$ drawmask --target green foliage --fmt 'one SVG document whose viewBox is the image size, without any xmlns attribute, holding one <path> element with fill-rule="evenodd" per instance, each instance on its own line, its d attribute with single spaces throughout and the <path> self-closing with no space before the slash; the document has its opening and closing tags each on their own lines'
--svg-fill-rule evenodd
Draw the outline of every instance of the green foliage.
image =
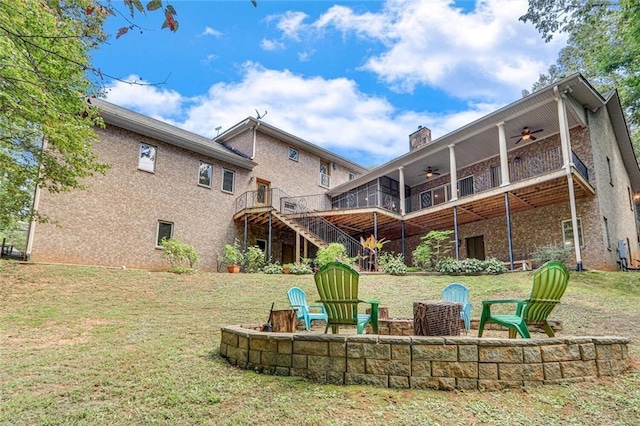
<svg viewBox="0 0 640 426">
<path fill-rule="evenodd" d="M 570 250 L 568 250 L 561 246 L 556 246 L 549 245 L 545 246 L 536 247 L 535 251 L 531 254 L 534 260 L 539 266 L 549 261 L 559 261 L 565 263 L 569 258 L 571 254 Z"/>
<path fill-rule="evenodd" d="M 252 246 L 247 248 L 245 255 L 245 272 L 252 273 L 256 273 L 262 271 L 265 264 L 265 255 L 263 251 L 257 246 Z"/>
<path fill-rule="evenodd" d="M 312 274 L 313 270 L 311 266 L 311 260 L 309 259 L 303 259 L 301 260 L 303 261 L 294 263 L 290 268 L 290 273 L 293 274 L 299 275 L 308 274 Z"/>
<path fill-rule="evenodd" d="M 397 254 L 389 253 L 385 252 L 380 255 L 379 263 L 383 268 L 383 272 L 387 274 L 394 275 L 400 275 L 398 276 L 406 275 L 407 271 L 407 267 L 404 262 L 401 253 Z"/>
<path fill-rule="evenodd" d="M 448 257 L 438 261 L 435 267 L 435 271 L 448 275 L 454 275 L 459 274 L 463 271 L 461 261 L 457 261 L 455 258 Z"/>
<path fill-rule="evenodd" d="M 348 258 L 347 251 L 344 245 L 340 243 L 332 243 L 325 247 L 320 247 L 317 252 L 315 262 L 317 267 L 319 268 L 331 262 L 335 261 L 339 261 L 348 264 L 352 264 L 354 259 Z"/>
<path fill-rule="evenodd" d="M 535 91 L 575 72 L 581 72 L 602 93 L 614 88 L 619 90 L 621 104 L 627 115 L 632 134 L 636 157 L 640 158 L 640 62 L 637 58 L 640 57 L 640 3 L 636 0 L 624 0 L 608 2 L 589 0 L 529 0 L 528 12 L 519 19 L 525 22 L 531 22 L 541 34 L 545 41 L 550 41 L 554 35 L 563 32 L 568 35 L 567 46 L 560 51 L 556 64 L 550 67 L 547 75 L 541 75 L 539 80 L 531 89 Z"/>
<path fill-rule="evenodd" d="M 105 40 L 102 28 L 106 15 L 97 13 L 88 14 L 84 11 L 95 3 L 90 0 L 75 0 L 53 7 L 57 3 L 34 0 L 15 0 L 8 2 L 0 2 L 0 51 L 3 59 L 0 71 L 0 159 L 3 175 L 0 179 L 0 226 L 31 219 L 31 199 L 35 183 L 53 193 L 83 187 L 80 179 L 105 171 L 107 166 L 98 162 L 92 148 L 97 139 L 93 126 L 102 123 L 97 117 L 97 111 L 87 108 L 86 96 L 96 92 L 86 70 L 91 69 L 89 52 Z"/>
<path fill-rule="evenodd" d="M 276 262 L 274 263 L 269 263 L 267 264 L 263 267 L 262 272 L 266 274 L 282 274 L 283 272 L 283 267 Z"/>
<path fill-rule="evenodd" d="M 412 253 L 414 267 L 415 266 L 419 267 L 424 270 L 434 270 L 438 262 L 450 254 L 455 243 L 451 236 L 454 232 L 451 230 L 437 231 L 433 230 L 426 235 L 421 237 L 422 241 Z"/>
<path fill-rule="evenodd" d="M 103 124 L 98 111 L 87 104 L 87 99 L 102 93 L 103 78 L 109 75 L 92 66 L 90 53 L 109 38 L 103 30 L 106 19 L 111 16 L 124 16 L 111 0 L 12 0 L 0 2 L 0 139 L 0 163 L 2 167 L 0 182 L 0 228 L 5 228 L 21 221 L 30 222 L 32 218 L 44 222 L 50 219 L 32 209 L 32 196 L 36 187 L 55 193 L 85 188 L 83 178 L 105 173 L 109 166 L 98 161 L 92 146 L 98 141 L 94 128 Z M 176 12 L 172 5 L 163 6 L 161 0 L 153 0 L 146 8 L 150 11 L 157 9 L 165 18 L 163 26 L 173 31 L 177 30 Z M 133 18 L 135 12 L 145 14 L 140 0 L 125 0 Z M 133 28 L 143 29 L 126 16 L 127 25 L 118 31 L 117 38 Z"/>
<path fill-rule="evenodd" d="M 450 257 L 439 260 L 435 269 L 442 274 L 451 275 L 465 274 L 466 275 L 476 275 L 484 273 L 489 274 L 500 274 L 506 272 L 507 270 L 502 261 L 492 258 L 482 261 L 478 259 L 470 258 L 464 259 L 460 261 Z"/>
<path fill-rule="evenodd" d="M 494 258 L 487 258 L 483 263 L 483 268 L 485 273 L 490 274 L 501 274 L 507 272 L 507 269 L 502 261 L 498 259 Z"/>
<path fill-rule="evenodd" d="M 224 249 L 222 260 L 228 267 L 233 265 L 240 266 L 244 265 L 245 257 L 240 248 L 238 240 L 236 239 L 233 244 L 225 244 Z"/>
<path fill-rule="evenodd" d="M 169 271 L 170 272 L 178 274 L 189 274 L 195 272 L 193 268 L 190 268 L 182 266 L 174 266 L 170 268 Z"/>
<path fill-rule="evenodd" d="M 168 260 L 172 268 L 179 267 L 188 262 L 189 268 L 192 268 L 198 261 L 198 256 L 193 246 L 185 243 L 180 242 L 177 238 L 173 238 L 169 239 L 163 238 L 160 244 L 163 250 L 163 257 Z"/>
</svg>

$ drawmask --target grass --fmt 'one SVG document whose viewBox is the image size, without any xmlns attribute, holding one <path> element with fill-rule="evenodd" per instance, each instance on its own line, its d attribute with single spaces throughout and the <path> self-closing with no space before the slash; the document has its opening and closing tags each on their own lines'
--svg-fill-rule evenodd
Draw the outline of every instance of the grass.
<svg viewBox="0 0 640 426">
<path fill-rule="evenodd" d="M 273 301 L 276 309 L 287 308 L 286 290 L 296 284 L 312 296 L 316 292 L 311 275 L 220 274 L 208 273 L 183 274 L 66 266 L 30 265 L 0 261 L 0 424 L 20 425 L 55 424 L 280 424 L 339 425 L 383 423 L 394 425 L 421 424 L 477 425 L 528 424 L 563 425 L 601 424 L 614 425 L 638 424 L 640 413 L 640 370 L 636 366 L 624 376 L 590 382 L 493 392 L 450 392 L 419 390 L 394 390 L 371 387 L 319 385 L 297 377 L 275 377 L 260 375 L 230 367 L 218 354 L 221 326 L 231 324 L 264 324 Z M 629 356 L 640 360 L 640 344 L 636 338 L 640 307 L 640 274 L 587 272 L 572 275 L 567 293 L 552 317 L 563 322 L 562 335 L 614 335 L 630 337 Z M 530 272 L 487 277 L 407 276 L 365 275 L 361 276 L 361 297 L 380 299 L 392 317 L 411 317 L 413 300 L 439 299 L 442 287 L 455 280 L 469 286 L 474 304 L 473 317 L 480 317 L 479 302 L 484 299 L 526 296 L 530 288 Z"/>
</svg>

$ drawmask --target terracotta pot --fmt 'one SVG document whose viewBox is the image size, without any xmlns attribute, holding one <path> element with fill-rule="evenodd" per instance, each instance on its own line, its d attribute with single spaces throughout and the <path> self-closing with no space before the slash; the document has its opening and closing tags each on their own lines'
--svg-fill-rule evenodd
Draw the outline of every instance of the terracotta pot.
<svg viewBox="0 0 640 426">
<path fill-rule="evenodd" d="M 240 266 L 238 265 L 231 265 L 227 266 L 228 273 L 239 273 L 240 271 Z"/>
<path fill-rule="evenodd" d="M 283 273 L 286 274 L 290 274 L 290 268 L 283 268 Z"/>
</svg>

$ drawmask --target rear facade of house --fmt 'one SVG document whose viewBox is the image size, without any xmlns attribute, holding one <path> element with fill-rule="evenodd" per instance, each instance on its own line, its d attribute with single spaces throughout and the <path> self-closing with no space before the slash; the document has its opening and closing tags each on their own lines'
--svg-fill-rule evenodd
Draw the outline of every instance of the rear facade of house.
<svg viewBox="0 0 640 426">
<path fill-rule="evenodd" d="M 411 252 L 429 230 L 453 230 L 456 258 L 497 258 L 517 266 L 541 246 L 563 247 L 571 251 L 570 265 L 578 269 L 617 269 L 621 256 L 632 266 L 639 257 L 635 194 L 640 191 L 640 175 L 617 93 L 598 94 L 578 73 L 433 141 L 429 129 L 421 127 L 409 137 L 408 153 L 372 170 L 368 169 L 261 121 L 249 117 L 212 141 L 105 102 L 99 102 L 107 128 L 98 130 L 100 142 L 94 147 L 100 160 L 113 165 L 106 175 L 87 179 L 88 190 L 61 194 L 39 193 L 37 208 L 58 223 L 34 225 L 27 250 L 31 260 L 155 269 L 166 267 L 157 242 L 164 236 L 172 236 L 197 248 L 200 269 L 219 270 L 218 254 L 224 245 L 236 239 L 244 246 L 259 245 L 271 260 L 286 263 L 313 256 L 317 248 L 336 241 L 346 245 L 351 254 L 359 254 L 361 239 L 372 235 L 390 240 L 383 250 L 403 253 L 407 264 L 411 264 Z"/>
</svg>

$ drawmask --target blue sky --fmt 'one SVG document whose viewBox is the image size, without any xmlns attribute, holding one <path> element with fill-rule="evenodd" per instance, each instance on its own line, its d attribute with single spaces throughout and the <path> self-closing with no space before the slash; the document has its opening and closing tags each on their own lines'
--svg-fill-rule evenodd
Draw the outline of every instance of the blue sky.
<svg viewBox="0 0 640 426">
<path fill-rule="evenodd" d="M 248 0 L 198 1 L 173 1 L 180 29 L 175 33 L 160 29 L 162 15 L 157 12 L 134 19 L 145 31 L 131 31 L 116 41 L 115 35 L 93 55 L 94 66 L 121 80 L 151 83 L 142 86 L 107 80 L 107 100 L 208 137 L 215 137 L 219 125 L 223 131 L 259 111 L 265 122 L 366 166 L 379 165 L 409 151 L 408 135 L 421 125 L 430 128 L 435 139 L 520 98 L 522 89 L 528 89 L 554 61 L 566 38 L 558 37 L 546 45 L 532 25 L 517 21 L 527 10 L 527 0 L 485 0 L 293 1 L 259 0 L 256 8 Z M 125 23 L 120 16 L 108 21 L 106 30 L 114 35 Z"/>
</svg>

